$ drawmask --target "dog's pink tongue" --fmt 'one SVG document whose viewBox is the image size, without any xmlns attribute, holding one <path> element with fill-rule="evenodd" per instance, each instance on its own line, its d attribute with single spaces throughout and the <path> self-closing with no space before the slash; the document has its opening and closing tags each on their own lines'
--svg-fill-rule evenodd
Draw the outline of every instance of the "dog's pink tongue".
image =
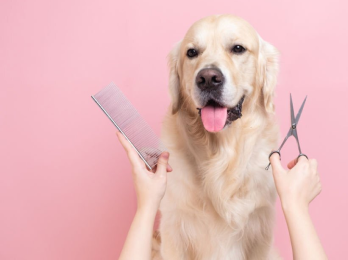
<svg viewBox="0 0 348 260">
<path fill-rule="evenodd" d="M 206 130 L 210 132 L 217 132 L 221 130 L 224 126 L 226 122 L 227 116 L 227 108 L 223 107 L 219 107 L 207 106 L 201 109 L 201 116 L 203 124 Z"/>
</svg>

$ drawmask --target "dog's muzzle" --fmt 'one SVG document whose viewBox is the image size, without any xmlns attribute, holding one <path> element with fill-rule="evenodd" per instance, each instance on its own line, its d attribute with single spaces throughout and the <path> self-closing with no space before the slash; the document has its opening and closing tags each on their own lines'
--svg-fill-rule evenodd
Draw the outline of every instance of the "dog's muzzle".
<svg viewBox="0 0 348 260">
<path fill-rule="evenodd" d="M 242 117 L 242 107 L 244 100 L 245 96 L 243 96 L 235 107 L 229 108 L 224 107 L 220 105 L 220 104 L 213 100 L 209 100 L 206 105 L 202 108 L 197 108 L 198 112 L 202 119 L 203 124 L 206 130 L 210 132 L 218 132 L 225 127 L 229 125 L 234 121 Z"/>
</svg>

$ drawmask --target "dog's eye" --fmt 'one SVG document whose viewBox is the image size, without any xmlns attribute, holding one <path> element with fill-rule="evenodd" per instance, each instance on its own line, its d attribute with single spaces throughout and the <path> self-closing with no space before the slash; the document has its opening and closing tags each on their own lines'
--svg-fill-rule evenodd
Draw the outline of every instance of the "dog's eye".
<svg viewBox="0 0 348 260">
<path fill-rule="evenodd" d="M 187 56 L 191 58 L 197 56 L 198 55 L 198 51 L 194 49 L 189 49 L 187 52 Z"/>
<path fill-rule="evenodd" d="M 232 52 L 239 54 L 243 53 L 243 51 L 244 53 L 246 49 L 242 46 L 240 45 L 235 45 L 234 47 L 233 45 Z"/>
</svg>

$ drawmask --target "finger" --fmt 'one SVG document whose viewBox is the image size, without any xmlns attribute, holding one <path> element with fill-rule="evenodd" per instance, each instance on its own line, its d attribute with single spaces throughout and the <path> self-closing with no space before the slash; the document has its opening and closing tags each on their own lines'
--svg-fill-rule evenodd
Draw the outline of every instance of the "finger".
<svg viewBox="0 0 348 260">
<path fill-rule="evenodd" d="M 310 168 L 316 173 L 318 173 L 317 166 L 318 168 L 318 164 L 316 159 L 309 159 Z"/>
<path fill-rule="evenodd" d="M 167 163 L 166 171 L 168 172 L 172 172 L 173 171 L 172 167 L 168 164 Z M 156 165 L 152 168 L 151 172 L 153 173 L 156 173 L 157 169 L 157 165 Z"/>
<path fill-rule="evenodd" d="M 168 164 L 167 163 L 166 171 L 168 172 L 172 172 L 172 169 L 170 165 Z M 157 165 L 153 168 L 152 172 L 155 173 L 156 173 L 157 169 Z"/>
<path fill-rule="evenodd" d="M 166 168 L 167 172 L 172 172 L 173 169 L 172 168 L 168 163 L 167 166 L 167 170 Z"/>
<path fill-rule="evenodd" d="M 156 173 L 157 177 L 162 177 L 166 176 L 167 168 L 169 157 L 169 153 L 167 152 L 163 152 L 160 156 L 158 162 L 157 161 L 157 166 Z"/>
<path fill-rule="evenodd" d="M 317 168 L 318 163 L 316 159 L 309 159 L 309 162 L 311 166 Z"/>
<path fill-rule="evenodd" d="M 133 147 L 120 132 L 116 132 L 117 136 L 120 142 L 127 154 L 130 161 L 134 168 L 135 167 L 145 168 L 145 165 L 141 159 L 140 159 L 138 154 Z"/>
<path fill-rule="evenodd" d="M 131 151 L 132 148 L 130 144 L 120 132 L 116 132 L 116 134 L 122 146 L 127 153 L 130 151 Z"/>
<path fill-rule="evenodd" d="M 284 172 L 285 171 L 281 164 L 280 159 L 280 157 L 278 153 L 273 153 L 270 158 L 270 164 L 271 162 L 274 178 L 278 178 L 278 176 L 279 174 Z"/>
<path fill-rule="evenodd" d="M 301 154 L 297 159 L 297 162 L 308 162 L 308 158 L 304 155 Z"/>
<path fill-rule="evenodd" d="M 297 157 L 296 161 L 297 161 L 295 165 L 294 164 L 294 168 L 295 166 L 300 167 L 305 167 L 309 166 L 309 162 L 306 156 L 302 155 L 298 156 L 300 157 Z"/>
<path fill-rule="evenodd" d="M 297 163 L 297 159 L 298 158 L 294 159 L 288 163 L 287 167 L 289 168 L 287 169 L 292 169 Z"/>
</svg>

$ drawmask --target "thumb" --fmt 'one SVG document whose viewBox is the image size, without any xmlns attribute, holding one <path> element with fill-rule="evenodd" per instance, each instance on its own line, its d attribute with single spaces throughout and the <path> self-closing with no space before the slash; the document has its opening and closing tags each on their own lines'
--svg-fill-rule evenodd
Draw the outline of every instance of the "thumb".
<svg viewBox="0 0 348 260">
<path fill-rule="evenodd" d="M 167 152 L 163 152 L 160 156 L 158 161 L 157 164 L 156 175 L 158 175 L 158 177 L 163 176 L 165 176 L 167 171 L 167 167 L 169 158 L 169 153 Z"/>
<path fill-rule="evenodd" d="M 279 154 L 275 152 L 275 153 L 272 154 L 270 158 L 270 162 L 272 166 L 272 172 L 275 179 L 276 179 L 280 176 L 278 175 L 282 173 L 285 171 L 281 164 L 280 159 L 280 158 Z"/>
</svg>

